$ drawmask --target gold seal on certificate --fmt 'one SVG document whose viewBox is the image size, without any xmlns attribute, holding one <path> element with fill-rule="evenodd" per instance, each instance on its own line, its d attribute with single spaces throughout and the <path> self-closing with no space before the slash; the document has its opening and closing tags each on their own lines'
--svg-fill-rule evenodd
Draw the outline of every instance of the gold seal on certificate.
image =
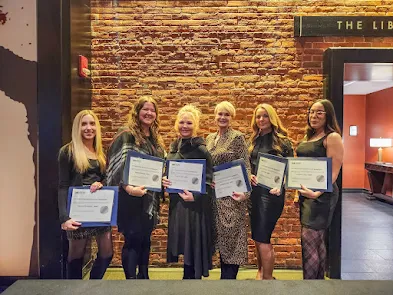
<svg viewBox="0 0 393 295">
<path fill-rule="evenodd" d="M 276 188 L 281 188 L 283 184 L 285 174 L 287 165 L 287 159 L 285 158 L 263 153 L 258 154 L 257 178 L 258 184 L 269 189 Z"/>
<path fill-rule="evenodd" d="M 300 189 L 300 185 L 303 185 L 308 188 L 314 190 L 325 192 L 332 192 L 333 187 L 332 186 L 331 178 L 332 172 L 332 162 L 331 158 L 314 158 L 300 157 L 298 158 L 288 158 L 287 181 L 287 188 L 291 188 Z"/>
</svg>

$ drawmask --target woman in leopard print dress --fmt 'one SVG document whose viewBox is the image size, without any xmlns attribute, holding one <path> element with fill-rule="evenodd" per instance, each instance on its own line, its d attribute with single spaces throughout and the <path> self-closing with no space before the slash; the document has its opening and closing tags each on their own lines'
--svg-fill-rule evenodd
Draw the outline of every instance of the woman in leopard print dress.
<svg viewBox="0 0 393 295">
<path fill-rule="evenodd" d="M 220 252 L 221 272 L 221 279 L 236 279 L 239 267 L 239 265 L 246 264 L 248 256 L 247 247 L 247 206 L 249 193 L 244 193 L 234 192 L 232 196 L 216 199 L 214 203 L 214 212 L 216 232 L 216 249 Z M 215 109 L 215 119 L 219 129 L 216 133 L 212 133 L 206 138 L 207 148 L 212 157 L 214 166 L 240 159 L 245 161 L 248 174 L 250 174 L 250 165 L 246 142 L 244 136 L 241 132 L 232 129 L 230 126 L 231 119 L 235 116 L 235 108 L 230 102 L 224 101 L 217 105 Z"/>
</svg>

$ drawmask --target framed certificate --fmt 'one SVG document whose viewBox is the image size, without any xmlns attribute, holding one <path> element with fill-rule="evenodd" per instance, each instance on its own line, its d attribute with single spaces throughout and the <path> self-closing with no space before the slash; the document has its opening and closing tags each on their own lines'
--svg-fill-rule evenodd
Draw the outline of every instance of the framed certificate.
<svg viewBox="0 0 393 295">
<path fill-rule="evenodd" d="M 303 185 L 312 190 L 316 191 L 327 192 L 333 192 L 332 179 L 332 159 L 330 158 L 322 157 L 318 158 L 300 157 L 296 158 L 291 157 L 287 158 L 288 162 L 286 188 L 301 189 L 300 185 Z"/>
<path fill-rule="evenodd" d="M 74 220 L 82 223 L 81 227 L 109 226 L 113 226 L 117 225 L 118 194 L 118 187 L 103 187 L 93 193 L 90 192 L 90 186 L 83 186 L 81 187 L 69 187 L 68 196 L 67 208 L 69 216 Z"/>
<path fill-rule="evenodd" d="M 137 186 L 145 186 L 148 190 L 160 192 L 162 189 L 162 176 L 164 163 L 164 159 L 159 158 L 144 154 L 133 151 L 129 151 L 127 154 L 127 157 L 123 175 L 123 183 L 125 184 Z"/>
<path fill-rule="evenodd" d="M 251 187 L 246 169 L 244 160 L 240 159 L 220 165 L 213 167 L 214 172 L 213 177 L 215 184 L 215 192 L 216 198 L 220 198 L 228 196 L 231 196 L 233 192 L 247 192 L 251 191 Z"/>
<path fill-rule="evenodd" d="M 185 159 L 183 160 L 168 160 L 166 163 L 166 177 L 170 180 L 172 184 L 165 190 L 169 193 L 180 193 L 186 190 L 192 192 L 206 194 L 206 159 Z"/>
<path fill-rule="evenodd" d="M 166 164 L 167 174 L 167 178 L 173 183 L 165 190 L 169 193 L 174 193 L 183 192 L 185 189 L 191 192 L 202 193 L 202 194 L 206 193 L 206 159 L 183 159 L 181 160 L 168 160 Z"/>
<path fill-rule="evenodd" d="M 276 188 L 280 189 L 284 184 L 284 178 L 286 171 L 288 160 L 285 158 L 272 155 L 264 153 L 258 153 L 257 168 L 257 175 L 258 185 L 264 187 L 268 189 Z"/>
</svg>

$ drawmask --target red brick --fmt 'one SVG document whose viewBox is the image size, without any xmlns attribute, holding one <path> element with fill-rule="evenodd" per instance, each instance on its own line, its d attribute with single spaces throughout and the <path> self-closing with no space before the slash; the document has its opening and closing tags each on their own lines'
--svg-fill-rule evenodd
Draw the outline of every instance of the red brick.
<svg viewBox="0 0 393 295">
<path fill-rule="evenodd" d="M 392 47 L 393 37 L 319 37 L 293 38 L 293 15 L 393 15 L 393 3 L 386 1 L 331 1 L 283 1 L 247 0 L 160 1 L 123 1 L 91 0 L 92 10 L 92 30 L 93 34 L 91 66 L 92 70 L 92 108 L 97 112 L 103 127 L 103 143 L 107 146 L 119 127 L 124 124 L 132 103 L 141 95 L 150 94 L 156 97 L 159 103 L 162 124 L 161 128 L 166 146 L 176 137 L 173 127 L 175 115 L 178 109 L 186 103 L 196 103 L 204 113 L 200 134 L 205 136 L 216 130 L 213 111 L 216 104 L 223 100 L 231 100 L 238 108 L 238 115 L 232 125 L 249 136 L 249 126 L 253 110 L 258 103 L 265 102 L 272 103 L 288 128 L 292 140 L 297 141 L 303 137 L 307 117 L 306 109 L 314 99 L 322 98 L 322 59 L 324 51 L 331 46 L 360 47 Z M 301 258 L 299 209 L 293 205 L 294 191 L 288 191 L 283 213 L 276 226 L 272 240 L 276 254 L 276 266 L 282 268 L 301 268 Z M 168 205 L 167 200 L 161 207 L 161 222 L 152 235 L 153 251 L 149 261 L 155 265 L 166 265 L 166 245 Z M 111 264 L 119 266 L 121 262 L 120 253 L 124 238 L 113 228 L 113 239 L 115 254 Z M 255 263 L 254 243 L 249 236 L 249 263 Z M 180 266 L 181 260 L 171 266 Z M 213 263 L 218 264 L 217 255 Z"/>
</svg>

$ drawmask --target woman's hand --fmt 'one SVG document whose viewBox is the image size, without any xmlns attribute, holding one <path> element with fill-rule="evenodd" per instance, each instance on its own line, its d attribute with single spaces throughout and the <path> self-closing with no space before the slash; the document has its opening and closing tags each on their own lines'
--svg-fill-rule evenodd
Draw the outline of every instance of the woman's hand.
<svg viewBox="0 0 393 295">
<path fill-rule="evenodd" d="M 301 195 L 307 198 L 314 199 L 318 198 L 321 194 L 322 196 L 322 192 L 318 191 L 315 191 L 315 192 L 309 189 L 303 185 L 301 185 L 301 189 L 298 190 Z"/>
<path fill-rule="evenodd" d="M 124 190 L 130 195 L 137 197 L 141 197 L 145 195 L 147 193 L 147 189 L 146 191 L 145 186 L 139 186 L 123 185 Z"/>
<path fill-rule="evenodd" d="M 186 190 L 184 190 L 183 193 L 178 193 L 181 198 L 185 201 L 188 202 L 192 202 L 194 201 L 194 197 L 192 193 Z"/>
<path fill-rule="evenodd" d="M 257 186 L 258 185 L 258 181 L 256 176 L 255 175 L 251 175 L 251 178 L 250 178 L 252 186 Z"/>
<path fill-rule="evenodd" d="M 215 189 L 215 183 L 216 182 L 212 181 L 210 186 L 211 186 L 212 189 Z"/>
<path fill-rule="evenodd" d="M 278 188 L 275 187 L 273 188 L 268 192 L 273 195 L 280 196 L 281 192 L 282 191 Z"/>
<path fill-rule="evenodd" d="M 100 182 L 94 182 L 90 187 L 90 192 L 92 192 L 92 193 L 102 188 L 103 186 L 104 185 Z"/>
<path fill-rule="evenodd" d="M 165 175 L 162 179 L 162 184 L 165 189 L 166 189 L 172 184 L 171 181 L 168 180 L 166 176 Z"/>
<path fill-rule="evenodd" d="M 236 201 L 240 202 L 246 200 L 247 198 L 244 193 L 234 192 L 233 193 L 231 197 Z"/>
<path fill-rule="evenodd" d="M 82 224 L 72 219 L 70 219 L 61 224 L 61 228 L 66 231 L 73 231 L 78 229 L 81 225 Z"/>
</svg>

